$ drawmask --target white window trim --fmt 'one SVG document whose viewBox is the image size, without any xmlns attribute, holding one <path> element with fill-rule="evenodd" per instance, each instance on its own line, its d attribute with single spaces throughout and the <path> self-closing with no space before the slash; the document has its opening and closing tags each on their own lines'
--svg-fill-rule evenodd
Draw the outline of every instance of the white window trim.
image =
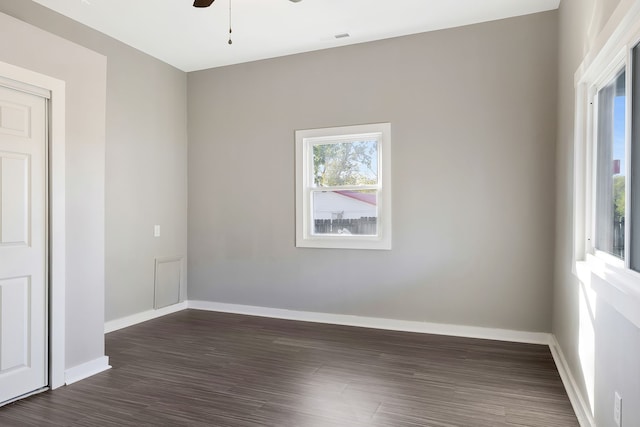
<svg viewBox="0 0 640 427">
<path fill-rule="evenodd" d="M 391 250 L 391 126 L 389 122 L 372 124 L 315 129 L 295 131 L 296 185 L 296 247 L 309 248 L 368 249 Z M 314 235 L 310 232 L 311 228 L 310 196 L 311 178 L 305 165 L 309 166 L 312 144 L 323 139 L 334 141 L 338 139 L 351 139 L 355 136 L 371 135 L 375 134 L 379 138 L 378 155 L 379 174 L 377 186 L 362 186 L 357 189 L 375 188 L 378 192 L 377 206 L 378 212 L 377 236 Z"/>
<path fill-rule="evenodd" d="M 594 234 L 595 204 L 595 186 L 592 180 L 596 161 L 593 150 L 595 145 L 594 123 L 596 107 L 594 100 L 597 91 L 625 65 L 627 70 L 626 81 L 627 88 L 631 88 L 632 73 L 629 72 L 630 68 L 632 50 L 640 41 L 640 0 L 623 0 L 585 58 L 575 75 L 576 96 L 575 100 L 574 161 L 574 219 L 573 272 L 581 282 L 589 286 L 605 301 L 635 325 L 640 328 L 640 274 L 629 269 L 629 257 L 627 253 L 624 261 L 594 248 L 592 242 Z M 627 97 L 627 120 L 626 139 L 627 153 L 631 142 L 631 97 Z M 629 219 L 631 203 L 627 200 L 626 215 Z M 627 161 L 626 175 L 630 176 L 631 161 Z M 627 234 L 625 241 L 625 248 L 630 248 Z"/>
</svg>

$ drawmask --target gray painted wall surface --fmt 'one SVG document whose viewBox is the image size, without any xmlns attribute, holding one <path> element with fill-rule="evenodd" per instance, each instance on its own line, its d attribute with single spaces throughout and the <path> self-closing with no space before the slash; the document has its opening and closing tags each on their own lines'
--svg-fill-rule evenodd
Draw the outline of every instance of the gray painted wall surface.
<svg viewBox="0 0 640 427">
<path fill-rule="evenodd" d="M 500 21 L 191 73 L 188 77 L 189 163 L 189 299 L 312 311 L 534 331 L 551 331 L 554 211 L 557 50 L 557 15 L 555 11 Z M 301 249 L 294 248 L 294 130 L 387 121 L 392 122 L 393 206 L 393 251 L 376 251 Z"/>
<path fill-rule="evenodd" d="M 557 156 L 557 169 L 556 256 L 553 329 L 572 371 L 585 397 L 593 396 L 596 423 L 600 427 L 614 427 L 613 406 L 614 391 L 619 391 L 623 399 L 623 426 L 640 426 L 640 407 L 636 404 L 640 399 L 640 331 L 601 299 L 597 298 L 594 305 L 595 316 L 586 315 L 580 305 L 585 299 L 585 292 L 571 272 L 573 235 L 573 133 L 575 92 L 574 87 L 574 75 L 579 65 L 618 4 L 620 0 L 563 0 L 560 7 L 559 102 Z M 595 338 L 594 345 L 586 345 L 581 333 Z"/>
<path fill-rule="evenodd" d="M 62 80 L 66 82 L 66 198 L 66 369 L 95 359 L 104 355 L 104 199 L 105 119 L 106 57 L 0 13 L 0 61 L 24 68 Z"/>
<path fill-rule="evenodd" d="M 187 166 L 186 77 L 185 73 L 128 46 L 30 1 L 0 0 L 0 11 L 16 17 L 107 56 L 106 166 L 106 248 L 106 321 L 152 309 L 154 293 L 154 258 L 160 256 L 187 255 Z M 160 238 L 153 238 L 153 224 L 161 225 L 162 234 Z"/>
</svg>

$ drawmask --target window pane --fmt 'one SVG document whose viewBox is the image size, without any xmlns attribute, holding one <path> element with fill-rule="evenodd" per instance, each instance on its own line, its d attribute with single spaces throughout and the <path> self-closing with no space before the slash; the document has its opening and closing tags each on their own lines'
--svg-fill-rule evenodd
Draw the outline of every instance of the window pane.
<svg viewBox="0 0 640 427">
<path fill-rule="evenodd" d="M 377 235 L 377 205 L 378 199 L 376 191 L 313 191 L 313 235 Z"/>
<path fill-rule="evenodd" d="M 633 270 L 640 271 L 640 44 L 633 49 L 632 58 L 633 58 L 632 67 L 633 72 L 632 79 L 632 111 L 631 155 L 631 195 L 630 242 L 631 246 L 630 251 L 630 266 Z"/>
<path fill-rule="evenodd" d="M 313 145 L 313 174 L 315 187 L 324 187 L 348 185 L 375 185 L 378 181 L 378 145 L 376 140 L 370 141 L 361 141 L 337 143 L 319 144 Z"/>
<path fill-rule="evenodd" d="M 614 255 L 620 258 L 624 258 L 625 215 L 625 169 L 626 165 L 625 148 L 625 118 L 626 114 L 625 75 L 624 70 L 608 85 L 598 92 L 598 111 L 596 197 L 596 248 Z"/>
</svg>

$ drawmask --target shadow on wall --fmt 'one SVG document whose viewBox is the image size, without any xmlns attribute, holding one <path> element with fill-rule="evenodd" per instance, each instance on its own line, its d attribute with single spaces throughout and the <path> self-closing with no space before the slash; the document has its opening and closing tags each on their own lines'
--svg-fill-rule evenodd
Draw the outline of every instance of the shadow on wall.
<svg viewBox="0 0 640 427">
<path fill-rule="evenodd" d="M 598 426 L 613 426 L 614 394 L 618 394 L 623 398 L 622 425 L 637 426 L 640 419 L 640 409 L 633 401 L 640 388 L 640 366 L 637 362 L 637 355 L 640 348 L 640 334 L 638 328 L 613 307 L 606 302 L 607 296 L 599 295 L 602 279 L 590 272 L 580 276 L 577 299 L 579 303 L 578 346 L 579 368 L 581 372 L 576 372 L 576 381 L 582 382 L 589 411 Z M 626 406 L 624 401 L 626 396 Z"/>
<path fill-rule="evenodd" d="M 578 344 L 580 363 L 584 384 L 588 394 L 587 398 L 592 415 L 594 415 L 595 393 L 595 327 L 597 296 L 595 292 L 591 289 L 590 285 L 579 281 L 579 286 L 576 287 L 578 293 L 579 309 L 579 327 Z"/>
<path fill-rule="evenodd" d="M 619 3 L 619 0 L 611 0 L 609 1 L 592 1 L 593 5 L 590 14 L 590 18 L 586 33 L 587 37 L 584 39 L 583 50 L 582 48 L 583 58 L 590 50 L 594 41 L 605 25 L 607 21 Z"/>
</svg>

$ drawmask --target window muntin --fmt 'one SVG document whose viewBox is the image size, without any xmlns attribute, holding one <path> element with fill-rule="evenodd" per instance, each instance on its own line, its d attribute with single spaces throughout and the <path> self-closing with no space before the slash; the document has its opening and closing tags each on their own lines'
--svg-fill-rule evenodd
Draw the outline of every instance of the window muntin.
<svg viewBox="0 0 640 427">
<path fill-rule="evenodd" d="M 390 168 L 390 123 L 296 131 L 296 247 L 308 247 L 367 249 L 391 249 Z"/>
</svg>

